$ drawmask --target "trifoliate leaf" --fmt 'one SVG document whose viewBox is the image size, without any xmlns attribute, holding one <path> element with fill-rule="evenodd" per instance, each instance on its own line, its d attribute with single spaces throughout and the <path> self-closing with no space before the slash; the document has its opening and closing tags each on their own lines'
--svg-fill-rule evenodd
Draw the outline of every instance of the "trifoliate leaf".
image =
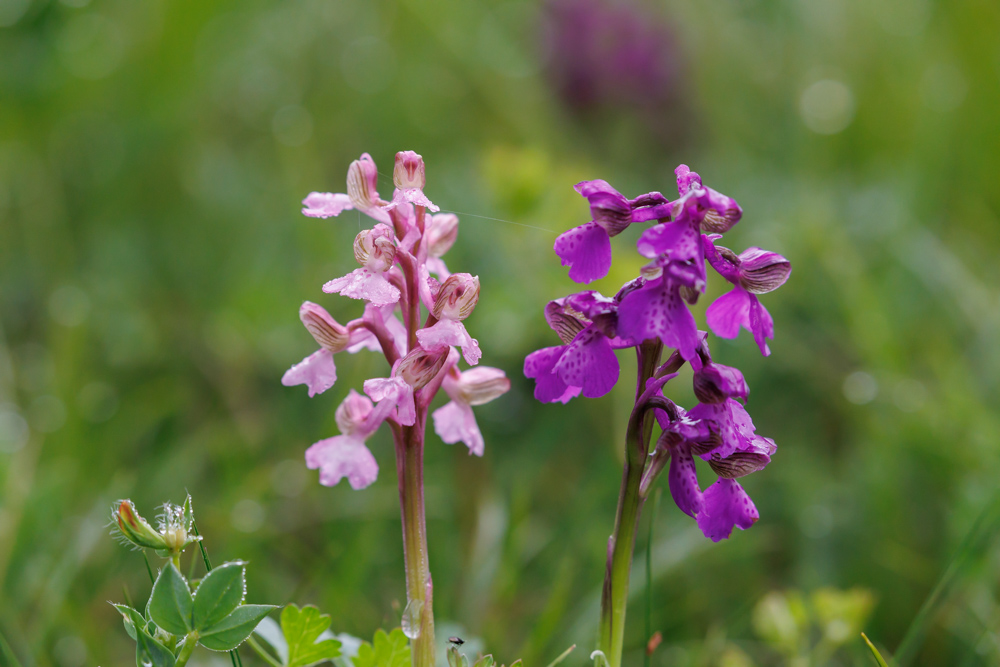
<svg viewBox="0 0 1000 667">
<path fill-rule="evenodd" d="M 333 638 L 317 642 L 321 633 L 328 628 L 331 622 L 331 616 L 321 614 L 315 606 L 308 605 L 300 609 L 293 604 L 289 604 L 281 613 L 281 626 L 288 648 L 287 667 L 306 667 L 340 656 L 341 643 Z"/>
<path fill-rule="evenodd" d="M 172 563 L 168 563 L 161 571 L 153 587 L 148 608 L 150 617 L 159 627 L 174 635 L 184 635 L 192 629 L 191 621 L 192 611 L 192 599 L 187 582 Z"/>
<path fill-rule="evenodd" d="M 241 561 L 233 561 L 214 568 L 203 578 L 195 593 L 192 619 L 193 627 L 203 635 L 205 630 L 217 624 L 232 613 L 242 603 L 245 592 L 245 564 Z"/>
<path fill-rule="evenodd" d="M 277 607 L 273 605 L 243 605 L 238 607 L 230 614 L 214 625 L 200 632 L 199 643 L 206 648 L 218 651 L 228 651 L 236 648 L 250 635 L 261 620 L 272 610 Z"/>
<path fill-rule="evenodd" d="M 375 634 L 373 644 L 363 643 L 359 648 L 358 654 L 354 661 L 354 667 L 406 667 L 410 662 L 410 649 L 408 640 L 401 628 L 397 628 L 388 634 L 380 628 Z"/>
</svg>

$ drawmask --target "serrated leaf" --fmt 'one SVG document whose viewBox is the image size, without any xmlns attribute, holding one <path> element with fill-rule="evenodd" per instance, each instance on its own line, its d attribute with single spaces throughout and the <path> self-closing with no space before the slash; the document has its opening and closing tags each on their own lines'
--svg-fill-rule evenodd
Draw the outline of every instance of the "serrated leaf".
<svg viewBox="0 0 1000 667">
<path fill-rule="evenodd" d="M 192 629 L 191 621 L 192 611 L 192 599 L 187 582 L 172 563 L 168 563 L 161 571 L 153 587 L 149 604 L 149 614 L 151 619 L 161 628 L 175 635 L 184 635 Z"/>
<path fill-rule="evenodd" d="M 146 624 L 146 620 L 138 611 L 126 605 L 111 603 L 121 613 L 126 631 L 133 640 L 137 640 L 136 628 L 143 628 Z"/>
<path fill-rule="evenodd" d="M 233 561 L 214 568 L 202 579 L 195 593 L 192 618 L 193 628 L 201 632 L 216 625 L 231 614 L 242 602 L 245 592 L 245 570 L 243 561 Z"/>
<path fill-rule="evenodd" d="M 354 667 L 406 667 L 410 662 L 410 649 L 408 639 L 399 627 L 388 634 L 380 628 L 375 634 L 373 644 L 363 643 L 359 648 L 358 655 L 354 660 Z"/>
<path fill-rule="evenodd" d="M 241 605 L 217 623 L 201 632 L 199 640 L 200 644 L 206 648 L 218 651 L 228 651 L 236 648 L 250 635 L 261 620 L 277 606 L 271 605 Z"/>
<path fill-rule="evenodd" d="M 288 648 L 287 667 L 306 667 L 340 656 L 341 643 L 333 638 L 317 642 L 321 633 L 329 627 L 331 620 L 330 615 L 322 615 L 316 606 L 308 605 L 301 608 L 289 603 L 281 613 L 281 626 Z"/>
<path fill-rule="evenodd" d="M 137 628 L 137 638 L 136 659 L 138 667 L 174 667 L 175 661 L 173 653 L 147 633 L 145 628 Z"/>
</svg>

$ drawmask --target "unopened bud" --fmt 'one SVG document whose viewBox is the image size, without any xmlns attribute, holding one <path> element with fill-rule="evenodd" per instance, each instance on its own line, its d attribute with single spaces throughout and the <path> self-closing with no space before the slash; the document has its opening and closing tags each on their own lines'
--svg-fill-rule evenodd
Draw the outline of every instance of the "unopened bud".
<svg viewBox="0 0 1000 667">
<path fill-rule="evenodd" d="M 416 348 L 403 357 L 396 371 L 396 375 L 401 378 L 414 389 L 419 389 L 425 386 L 438 374 L 448 358 L 450 347 L 443 345 L 427 350 L 420 348 Z"/>
<path fill-rule="evenodd" d="M 470 405 L 480 405 L 490 402 L 510 390 L 510 382 L 503 370 L 487 367 L 477 367 L 463 372 L 457 382 L 458 391 L 464 401 Z"/>
<path fill-rule="evenodd" d="M 349 331 L 333 319 L 325 309 L 318 305 L 307 301 L 300 308 L 300 318 L 306 328 L 320 346 L 332 353 L 340 352 L 347 347 L 349 340 Z"/>
<path fill-rule="evenodd" d="M 182 550 L 187 543 L 188 534 L 184 526 L 173 525 L 165 527 L 162 537 L 168 551 L 177 552 Z"/>
<path fill-rule="evenodd" d="M 467 273 L 456 273 L 448 277 L 441 286 L 434 304 L 433 313 L 438 319 L 463 320 L 469 316 L 478 302 L 480 287 L 479 279 Z"/>
<path fill-rule="evenodd" d="M 341 433 L 346 435 L 354 433 L 365 421 L 373 408 L 371 400 L 351 389 L 348 395 L 335 412 L 335 418 Z"/>
<path fill-rule="evenodd" d="M 421 156 L 413 151 L 401 151 L 396 154 L 393 177 L 395 187 L 401 189 L 423 188 L 426 182 L 424 161 Z"/>
<path fill-rule="evenodd" d="M 396 250 L 392 229 L 387 225 L 378 223 L 373 229 L 365 230 L 358 234 L 354 243 L 354 255 L 359 264 L 374 271 L 383 272 L 392 267 L 395 258 Z"/>
<path fill-rule="evenodd" d="M 743 375 L 738 369 L 717 363 L 706 363 L 702 369 L 694 374 L 693 381 L 694 392 L 699 401 L 703 403 L 723 403 L 729 398 L 747 398 L 749 390 Z"/>
<path fill-rule="evenodd" d="M 378 173 L 376 165 L 369 154 L 365 153 L 359 159 L 352 162 L 348 170 L 347 183 L 348 196 L 355 208 L 363 211 L 378 206 L 381 202 L 377 190 Z"/>
<path fill-rule="evenodd" d="M 114 511 L 114 520 L 122 536 L 128 541 L 140 547 L 158 549 L 165 549 L 169 548 L 163 536 L 158 532 L 142 517 L 138 514 L 131 500 L 126 499 L 118 502 L 117 507 Z"/>
<path fill-rule="evenodd" d="M 753 247 L 748 249 L 739 255 L 740 263 L 739 271 L 740 285 L 749 292 L 756 294 L 762 294 L 775 290 L 786 282 L 791 272 L 791 263 L 779 254 Z"/>
<path fill-rule="evenodd" d="M 440 258 L 451 248 L 457 238 L 459 218 L 453 214 L 436 214 L 427 221 L 424 237 L 424 241 L 427 245 L 429 256 Z"/>
</svg>

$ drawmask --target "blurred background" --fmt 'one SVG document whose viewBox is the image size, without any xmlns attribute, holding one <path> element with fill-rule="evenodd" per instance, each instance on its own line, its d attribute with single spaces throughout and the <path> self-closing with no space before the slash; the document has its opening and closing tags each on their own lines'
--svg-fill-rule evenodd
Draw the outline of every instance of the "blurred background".
<svg viewBox="0 0 1000 667">
<path fill-rule="evenodd" d="M 563 405 L 539 405 L 520 370 L 527 352 L 557 343 L 541 314 L 547 300 L 577 290 L 551 249 L 557 233 L 589 220 L 586 203 L 571 188 L 580 179 L 605 178 L 629 197 L 654 189 L 675 196 L 674 166 L 687 162 L 711 186 L 738 199 L 746 214 L 725 242 L 736 251 L 755 244 L 788 256 L 795 269 L 786 287 L 762 299 L 777 323 L 771 358 L 762 358 L 749 336 L 712 342 L 715 359 L 744 369 L 757 430 L 779 443 L 773 465 L 744 481 L 762 516 L 754 528 L 714 545 L 664 496 L 653 532 L 651 628 L 664 636 L 651 665 L 868 665 L 859 630 L 911 665 L 1000 665 L 1000 516 L 995 495 L 1000 477 L 1000 186 L 1000 6 L 971 0 L 796 0 L 465 2 L 454 0 L 0 0 L 0 633 L 24 666 L 128 665 L 135 650 L 109 600 L 145 600 L 150 586 L 141 556 L 108 537 L 111 501 L 130 496 L 146 516 L 190 491 L 212 560 L 248 559 L 249 602 L 314 603 L 333 616 L 333 629 L 365 637 L 399 623 L 404 591 L 398 507 L 389 433 L 369 442 L 383 470 L 365 491 L 321 487 L 302 459 L 308 444 L 337 433 L 332 413 L 349 389 L 386 370 L 372 353 L 341 358 L 337 386 L 315 399 L 279 383 L 282 372 L 316 347 L 296 316 L 303 299 L 320 302 L 341 322 L 360 315 L 360 302 L 320 292 L 321 283 L 355 268 L 350 244 L 362 223 L 354 212 L 327 221 L 301 217 L 299 201 L 311 191 L 344 191 L 347 165 L 362 152 L 372 153 L 389 196 L 394 152 L 415 149 L 427 162 L 427 195 L 463 221 L 448 266 L 481 276 L 481 301 L 467 325 L 484 350 L 483 363 L 506 369 L 514 388 L 476 413 L 488 444 L 482 460 L 428 436 L 426 483 L 438 635 L 460 635 L 503 660 L 542 666 L 573 642 L 580 646 L 566 664 L 583 665 L 595 632 L 606 542 L 614 516 L 635 362 L 622 352 L 623 379 L 612 395 Z M 638 545 L 625 664 L 643 663 L 647 521 Z M 613 274 L 596 286 L 611 294 L 641 266 L 631 230 L 616 238 Z M 698 319 L 724 286 L 717 279 L 695 310 Z M 679 381 L 671 396 L 692 407 L 690 383 Z"/>
</svg>

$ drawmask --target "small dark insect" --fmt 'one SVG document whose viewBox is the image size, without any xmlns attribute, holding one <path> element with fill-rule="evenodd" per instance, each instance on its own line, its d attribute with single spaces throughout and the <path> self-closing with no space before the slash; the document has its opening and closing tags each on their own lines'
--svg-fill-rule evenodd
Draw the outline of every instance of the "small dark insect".
<svg viewBox="0 0 1000 667">
<path fill-rule="evenodd" d="M 458 637 L 450 637 L 448 640 L 449 643 L 454 645 L 456 646 L 460 646 L 464 644 L 464 640 Z"/>
</svg>

